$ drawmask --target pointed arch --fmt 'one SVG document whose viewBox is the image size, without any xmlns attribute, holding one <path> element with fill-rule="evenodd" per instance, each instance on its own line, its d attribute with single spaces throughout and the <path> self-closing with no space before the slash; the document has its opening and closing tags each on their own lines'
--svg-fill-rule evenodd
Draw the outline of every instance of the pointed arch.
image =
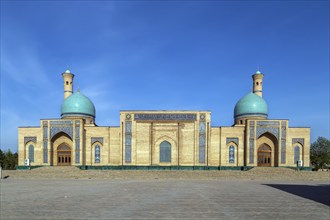
<svg viewBox="0 0 330 220">
<path fill-rule="evenodd" d="M 260 136 L 257 140 L 257 148 L 254 155 L 255 155 L 257 159 L 257 164 L 255 165 L 261 165 L 266 164 L 266 166 L 271 166 L 278 167 L 279 163 L 279 149 L 277 137 L 273 134 L 269 132 L 266 132 Z M 267 164 L 266 162 L 267 159 Z"/>
</svg>

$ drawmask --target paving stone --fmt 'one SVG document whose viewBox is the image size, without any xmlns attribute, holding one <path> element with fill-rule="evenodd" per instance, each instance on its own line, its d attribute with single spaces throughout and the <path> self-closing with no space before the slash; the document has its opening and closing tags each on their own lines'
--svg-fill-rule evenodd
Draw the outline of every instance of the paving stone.
<svg viewBox="0 0 330 220">
<path fill-rule="evenodd" d="M 329 173 L 309 172 L 291 172 L 291 178 L 287 178 L 287 174 L 275 174 L 273 178 L 269 178 L 268 171 L 262 170 L 250 172 L 232 171 L 113 171 L 83 171 L 67 168 L 65 172 L 60 172 L 56 169 L 43 170 L 11 172 L 11 177 L 1 180 L 1 210 L 0 219 L 155 219 L 329 219 L 330 196 Z"/>
</svg>

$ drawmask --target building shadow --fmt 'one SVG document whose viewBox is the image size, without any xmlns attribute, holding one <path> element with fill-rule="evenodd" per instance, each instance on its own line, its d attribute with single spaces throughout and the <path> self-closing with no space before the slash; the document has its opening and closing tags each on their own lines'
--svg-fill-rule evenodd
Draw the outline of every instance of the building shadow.
<svg viewBox="0 0 330 220">
<path fill-rule="evenodd" d="M 294 195 L 299 196 L 306 199 L 312 200 L 319 203 L 329 206 L 330 206 L 330 185 L 327 184 L 323 185 L 302 185 L 276 184 L 262 184 L 264 185 L 278 189 Z"/>
</svg>

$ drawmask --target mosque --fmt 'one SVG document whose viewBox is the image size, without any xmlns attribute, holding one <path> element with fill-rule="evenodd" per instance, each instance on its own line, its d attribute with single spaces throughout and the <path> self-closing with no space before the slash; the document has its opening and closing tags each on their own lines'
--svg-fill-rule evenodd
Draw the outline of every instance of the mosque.
<svg viewBox="0 0 330 220">
<path fill-rule="evenodd" d="M 310 128 L 304 127 L 289 127 L 289 121 L 282 119 L 268 119 L 268 106 L 262 96 L 263 79 L 264 75 L 259 71 L 252 75 L 253 83 L 253 90 L 238 101 L 234 109 L 234 126 L 218 127 L 211 126 L 211 112 L 182 110 L 176 111 L 140 111 L 134 110 L 120 111 L 119 117 L 120 121 L 119 126 L 97 126 L 95 122 L 96 110 L 92 101 L 79 91 L 74 93 L 73 88 L 74 74 L 67 70 L 62 74 L 64 85 L 64 100 L 61 107 L 61 118 L 55 119 L 40 119 L 40 126 L 34 127 L 18 127 L 18 142 L 19 166 L 48 166 L 115 167 L 126 167 L 179 168 L 187 167 L 196 168 L 240 168 L 248 166 L 283 167 L 295 167 L 298 161 L 304 167 L 310 167 Z"/>
</svg>

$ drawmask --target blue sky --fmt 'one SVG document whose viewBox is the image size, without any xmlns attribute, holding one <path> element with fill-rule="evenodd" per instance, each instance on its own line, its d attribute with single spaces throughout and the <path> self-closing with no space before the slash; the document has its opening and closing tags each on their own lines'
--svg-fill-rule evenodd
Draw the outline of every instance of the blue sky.
<svg viewBox="0 0 330 220">
<path fill-rule="evenodd" d="M 1 1 L 1 149 L 17 151 L 17 126 L 38 126 L 41 118 L 60 118 L 60 107 L 63 100 L 63 85 L 61 75 L 68 67 L 75 74 L 74 90 L 79 89 L 94 102 L 96 109 L 96 123 L 101 126 L 119 126 L 119 110 L 210 110 L 212 114 L 212 126 L 231 126 L 233 122 L 233 112 L 236 102 L 249 91 L 252 85 L 251 75 L 259 68 L 265 74 L 263 94 L 268 104 L 270 119 L 290 119 L 289 127 L 311 127 L 311 138 L 314 142 L 319 135 L 329 138 L 329 1 L 44 1 Z"/>
</svg>

